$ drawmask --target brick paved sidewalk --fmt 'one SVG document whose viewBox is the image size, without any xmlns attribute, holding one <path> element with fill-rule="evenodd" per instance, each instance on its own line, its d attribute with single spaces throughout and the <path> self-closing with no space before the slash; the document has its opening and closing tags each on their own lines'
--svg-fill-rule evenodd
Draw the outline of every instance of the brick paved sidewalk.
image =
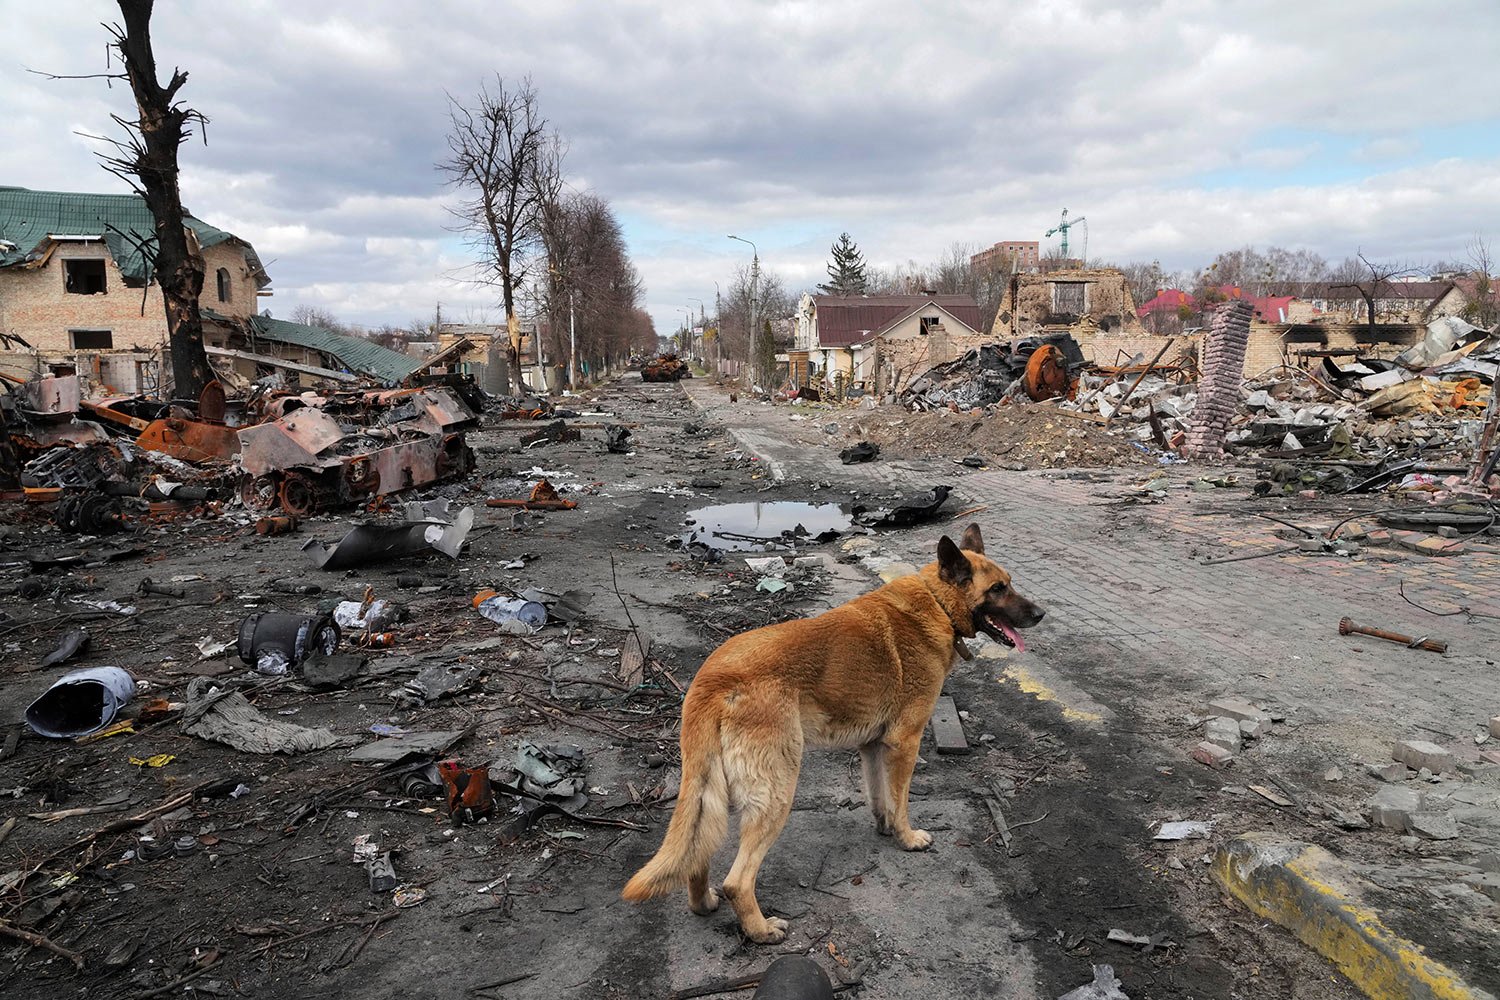
<svg viewBox="0 0 1500 1000">
<path fill-rule="evenodd" d="M 1013 570 L 1022 589 L 1050 607 L 1050 618 L 1031 649 L 1044 664 L 1062 644 L 1087 639 L 1104 657 L 1089 674 L 1068 677 L 1082 689 L 1152 688 L 1161 677 L 1172 677 L 1179 696 L 1161 712 L 1198 711 L 1206 698 L 1226 692 L 1272 700 L 1309 720 L 1339 725 L 1347 751 L 1380 760 L 1398 735 L 1435 739 L 1474 759 L 1473 732 L 1500 708 L 1500 539 L 1475 540 L 1466 556 L 1432 559 L 1389 549 L 1367 549 L 1360 558 L 1296 554 L 1207 566 L 1205 558 L 1254 553 L 1291 544 L 1273 533 L 1281 526 L 1249 511 L 1274 509 L 1264 502 L 1245 504 L 1246 490 L 1194 491 L 1185 487 L 1206 469 L 1177 467 L 1167 471 L 1175 486 L 1160 503 L 1130 503 L 1149 470 L 1078 472 L 975 471 L 908 461 L 841 466 L 836 455 L 843 442 L 823 435 L 820 424 L 841 418 L 839 411 L 817 411 L 805 421 L 790 420 L 789 408 L 752 403 L 729 404 L 722 391 L 701 383 L 684 385 L 693 400 L 732 431 L 741 444 L 776 463 L 794 482 L 836 479 L 868 484 L 870 491 L 917 489 L 942 481 L 956 485 L 960 510 L 975 505 L 992 554 Z M 1374 639 L 1338 636 L 1337 623 L 1342 616 L 1388 629 L 1448 640 L 1451 651 L 1442 657 Z M 933 530 L 919 529 L 882 536 L 881 543 L 899 557 L 919 563 L 930 558 Z M 1313 528 L 1329 526 L 1346 515 L 1336 499 L 1326 511 L 1276 512 L 1277 517 Z M 1466 607 L 1493 618 L 1437 617 L 1407 604 L 1397 591 L 1403 581 L 1408 595 L 1432 608 Z"/>
</svg>

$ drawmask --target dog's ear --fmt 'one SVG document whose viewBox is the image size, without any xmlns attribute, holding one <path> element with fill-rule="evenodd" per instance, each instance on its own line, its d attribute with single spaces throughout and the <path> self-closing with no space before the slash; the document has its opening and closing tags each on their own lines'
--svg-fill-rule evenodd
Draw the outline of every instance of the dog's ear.
<svg viewBox="0 0 1500 1000">
<path fill-rule="evenodd" d="M 961 549 L 983 555 L 985 551 L 980 529 L 977 523 L 970 523 L 964 531 L 959 544 Z"/>
<path fill-rule="evenodd" d="M 972 568 L 967 559 L 949 537 L 945 535 L 939 540 L 937 551 L 940 579 L 944 582 L 957 587 L 965 586 L 972 578 Z"/>
</svg>

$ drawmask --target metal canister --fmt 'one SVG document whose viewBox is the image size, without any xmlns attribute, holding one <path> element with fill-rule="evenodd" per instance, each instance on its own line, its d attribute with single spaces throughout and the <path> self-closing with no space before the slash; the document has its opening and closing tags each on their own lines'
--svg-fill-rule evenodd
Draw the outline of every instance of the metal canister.
<svg viewBox="0 0 1500 1000">
<path fill-rule="evenodd" d="M 236 651 L 242 661 L 264 672 L 279 673 L 302 662 L 315 652 L 328 656 L 336 650 L 340 640 L 340 630 L 329 615 L 303 615 L 279 612 L 264 612 L 250 615 L 241 623 Z"/>
</svg>

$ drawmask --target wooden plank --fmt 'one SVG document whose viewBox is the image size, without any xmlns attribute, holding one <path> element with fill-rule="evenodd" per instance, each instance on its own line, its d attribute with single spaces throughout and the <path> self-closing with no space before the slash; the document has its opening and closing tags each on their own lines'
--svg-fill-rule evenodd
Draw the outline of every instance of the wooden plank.
<svg viewBox="0 0 1500 1000">
<path fill-rule="evenodd" d="M 628 636 L 623 646 L 618 676 L 622 682 L 632 687 L 638 686 L 643 682 L 645 665 L 652 643 L 652 638 L 650 634 L 637 629 Z"/>
<path fill-rule="evenodd" d="M 210 355 L 240 359 L 275 367 L 306 373 L 347 383 L 359 382 L 358 376 L 343 372 L 296 363 L 273 357 L 254 353 L 205 345 L 204 350 Z"/>
<path fill-rule="evenodd" d="M 937 699 L 931 719 L 931 725 L 935 746 L 939 754 L 969 754 L 972 748 L 967 743 L 957 708 L 951 696 L 943 695 Z"/>
</svg>

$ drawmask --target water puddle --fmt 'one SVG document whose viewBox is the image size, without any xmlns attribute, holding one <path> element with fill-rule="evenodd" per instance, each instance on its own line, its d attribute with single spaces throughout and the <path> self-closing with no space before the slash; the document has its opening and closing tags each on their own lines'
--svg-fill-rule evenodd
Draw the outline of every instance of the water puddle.
<svg viewBox="0 0 1500 1000">
<path fill-rule="evenodd" d="M 831 540 L 849 529 L 853 523 L 851 517 L 840 504 L 774 501 L 761 503 L 748 502 L 713 506 L 690 511 L 685 519 L 689 529 L 682 539 L 684 546 L 701 545 L 715 550 L 742 552 L 786 550 L 797 544 L 807 544 Z"/>
</svg>

